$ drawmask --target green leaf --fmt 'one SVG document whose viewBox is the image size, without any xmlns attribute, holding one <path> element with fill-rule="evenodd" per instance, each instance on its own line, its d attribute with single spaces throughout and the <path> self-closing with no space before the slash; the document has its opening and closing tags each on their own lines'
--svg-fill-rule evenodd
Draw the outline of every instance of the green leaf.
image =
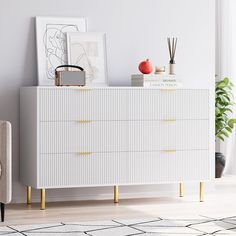
<svg viewBox="0 0 236 236">
<path fill-rule="evenodd" d="M 232 133 L 232 129 L 229 127 L 225 127 L 226 130 L 230 133 Z"/>
<path fill-rule="evenodd" d="M 230 133 L 231 134 L 235 124 L 236 124 L 236 119 L 232 118 L 230 120 L 230 114 L 233 114 L 233 108 L 236 104 L 234 101 L 234 97 L 232 93 L 233 84 L 228 77 L 226 77 L 223 80 L 217 81 L 215 83 L 215 133 L 216 137 L 223 141 L 224 141 L 225 137 L 229 137 Z"/>
<path fill-rule="evenodd" d="M 229 102 L 227 98 L 225 96 L 221 95 L 219 95 L 220 100 L 225 104 L 227 104 Z"/>
<path fill-rule="evenodd" d="M 222 80 L 221 83 L 220 81 L 217 85 L 217 88 L 221 88 L 219 89 L 225 88 L 226 85 L 225 84 Z"/>
<path fill-rule="evenodd" d="M 228 126 L 233 129 L 234 128 L 234 124 L 236 124 L 236 119 L 230 119 L 228 122 Z"/>
<path fill-rule="evenodd" d="M 222 134 L 226 136 L 227 137 L 229 137 L 229 135 L 226 131 L 222 130 L 221 133 Z"/>
<path fill-rule="evenodd" d="M 227 95 L 221 95 L 228 101 L 226 102 L 230 102 L 230 97 Z"/>
<path fill-rule="evenodd" d="M 224 138 L 220 135 L 216 135 L 216 137 L 223 141 L 224 141 Z"/>
<path fill-rule="evenodd" d="M 220 90 L 218 91 L 216 91 L 217 96 L 218 95 L 221 95 L 226 94 L 226 93 Z"/>
<path fill-rule="evenodd" d="M 224 80 L 223 80 L 226 85 L 229 85 L 229 81 L 230 83 L 229 78 L 225 77 Z"/>
<path fill-rule="evenodd" d="M 221 114 L 220 110 L 217 106 L 215 109 L 216 116 L 217 115 Z"/>
<path fill-rule="evenodd" d="M 233 113 L 233 112 L 230 108 L 226 108 L 225 111 L 227 111 L 231 113 Z"/>
</svg>

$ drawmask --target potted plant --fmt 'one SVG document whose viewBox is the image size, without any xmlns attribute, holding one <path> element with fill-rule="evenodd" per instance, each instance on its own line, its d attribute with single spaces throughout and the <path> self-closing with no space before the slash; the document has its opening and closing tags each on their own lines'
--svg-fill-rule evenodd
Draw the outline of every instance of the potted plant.
<svg viewBox="0 0 236 236">
<path fill-rule="evenodd" d="M 236 104 L 233 102 L 234 98 L 232 93 L 233 83 L 228 79 L 230 78 L 224 78 L 223 80 L 219 81 L 216 82 L 215 91 L 215 135 L 216 139 L 223 141 L 232 133 L 234 126 L 236 123 L 236 119 L 232 118 L 230 118 L 230 116 L 233 112 L 232 108 Z M 215 177 L 219 179 L 222 175 L 225 165 L 225 158 L 223 154 L 219 152 L 215 152 Z"/>
</svg>

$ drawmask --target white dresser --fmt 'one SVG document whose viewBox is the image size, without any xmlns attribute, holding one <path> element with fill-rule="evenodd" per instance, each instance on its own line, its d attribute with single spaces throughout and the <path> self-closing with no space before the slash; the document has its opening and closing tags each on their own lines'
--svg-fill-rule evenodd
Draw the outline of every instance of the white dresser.
<svg viewBox="0 0 236 236">
<path fill-rule="evenodd" d="M 73 87 L 23 87 L 20 94 L 21 126 L 21 143 L 20 174 L 22 183 L 27 186 L 27 202 L 31 202 L 31 187 L 41 190 L 41 208 L 45 209 L 45 189 L 91 186 L 108 186 L 169 183 L 181 183 L 179 191 L 183 191 L 182 182 L 191 181 L 201 181 L 200 187 L 202 192 L 203 186 L 202 181 L 212 179 L 214 171 L 214 125 L 210 118 L 214 116 L 213 111 L 210 106 L 209 91 L 202 89 L 163 90 L 150 88 L 126 87 L 83 88 Z M 115 187 L 115 201 L 117 201 L 118 187 Z"/>
</svg>

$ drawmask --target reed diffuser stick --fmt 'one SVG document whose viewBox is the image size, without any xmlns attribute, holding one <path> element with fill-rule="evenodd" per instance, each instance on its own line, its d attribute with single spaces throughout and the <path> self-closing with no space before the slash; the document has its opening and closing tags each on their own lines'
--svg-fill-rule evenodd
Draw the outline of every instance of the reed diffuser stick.
<svg viewBox="0 0 236 236">
<path fill-rule="evenodd" d="M 168 43 L 168 47 L 170 56 L 170 64 L 174 64 L 175 62 L 175 56 L 177 44 L 177 40 L 179 39 L 175 38 L 172 38 L 172 40 L 169 38 L 167 38 Z"/>
<path fill-rule="evenodd" d="M 177 45 L 177 40 L 179 39 L 176 38 L 174 47 L 173 56 L 173 60 L 175 58 L 175 54 Z"/>
<path fill-rule="evenodd" d="M 172 56 L 171 51 L 171 47 L 170 38 L 166 39 L 168 40 L 168 45 L 170 58 L 171 58 L 171 54 Z"/>
<path fill-rule="evenodd" d="M 177 45 L 177 38 L 172 38 L 172 41 L 171 38 L 168 37 L 167 39 L 169 52 L 170 59 L 169 66 L 169 74 L 171 75 L 175 75 L 175 56 Z"/>
</svg>

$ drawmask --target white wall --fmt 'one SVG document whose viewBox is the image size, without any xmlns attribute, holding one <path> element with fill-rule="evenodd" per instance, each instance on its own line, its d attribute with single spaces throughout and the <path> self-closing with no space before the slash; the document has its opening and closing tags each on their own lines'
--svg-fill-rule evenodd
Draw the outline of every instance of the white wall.
<svg viewBox="0 0 236 236">
<path fill-rule="evenodd" d="M 225 77 L 229 77 L 234 84 L 236 84 L 236 67 L 235 69 L 236 55 L 235 53 L 236 49 L 235 43 L 236 37 L 236 15 L 235 17 L 236 1 L 234 0 L 217 0 L 216 3 L 216 11 L 218 18 L 218 23 L 216 29 L 217 35 L 216 40 L 217 38 L 216 45 L 216 67 L 218 76 L 217 79 L 219 80 Z M 235 135 L 236 130 L 234 130 L 232 135 L 223 142 L 218 141 L 217 145 L 217 150 L 225 154 L 226 160 L 226 166 L 224 172 L 225 175 L 236 175 L 236 157 L 235 159 L 236 143 Z M 236 88 L 234 88 L 234 95 L 236 92 Z M 236 112 L 235 108 L 233 112 Z"/>
<path fill-rule="evenodd" d="M 86 16 L 88 20 L 88 30 L 93 31 L 102 31 L 107 33 L 107 51 L 109 80 L 111 85 L 128 85 L 130 81 L 130 74 L 137 72 L 137 63 L 148 57 L 157 65 L 164 65 L 168 63 L 168 56 L 166 36 L 177 36 L 179 40 L 176 58 L 178 70 L 186 87 L 213 88 L 214 84 L 215 44 L 215 11 L 214 0 L 66 0 L 2 0 L 0 10 L 0 27 L 1 31 L 0 52 L 0 119 L 11 120 L 13 127 L 13 201 L 24 201 L 25 190 L 19 182 L 19 90 L 20 86 L 36 85 L 36 58 L 35 39 L 34 16 L 66 16 L 75 17 Z M 111 188 L 90 189 L 58 190 L 47 191 L 49 198 L 65 199 L 82 198 L 101 198 L 110 196 Z M 137 196 L 144 192 L 153 192 L 157 195 L 162 191 L 172 189 L 177 191 L 177 188 L 162 186 L 154 186 L 139 187 L 124 187 L 120 191 L 130 196 Z"/>
</svg>

